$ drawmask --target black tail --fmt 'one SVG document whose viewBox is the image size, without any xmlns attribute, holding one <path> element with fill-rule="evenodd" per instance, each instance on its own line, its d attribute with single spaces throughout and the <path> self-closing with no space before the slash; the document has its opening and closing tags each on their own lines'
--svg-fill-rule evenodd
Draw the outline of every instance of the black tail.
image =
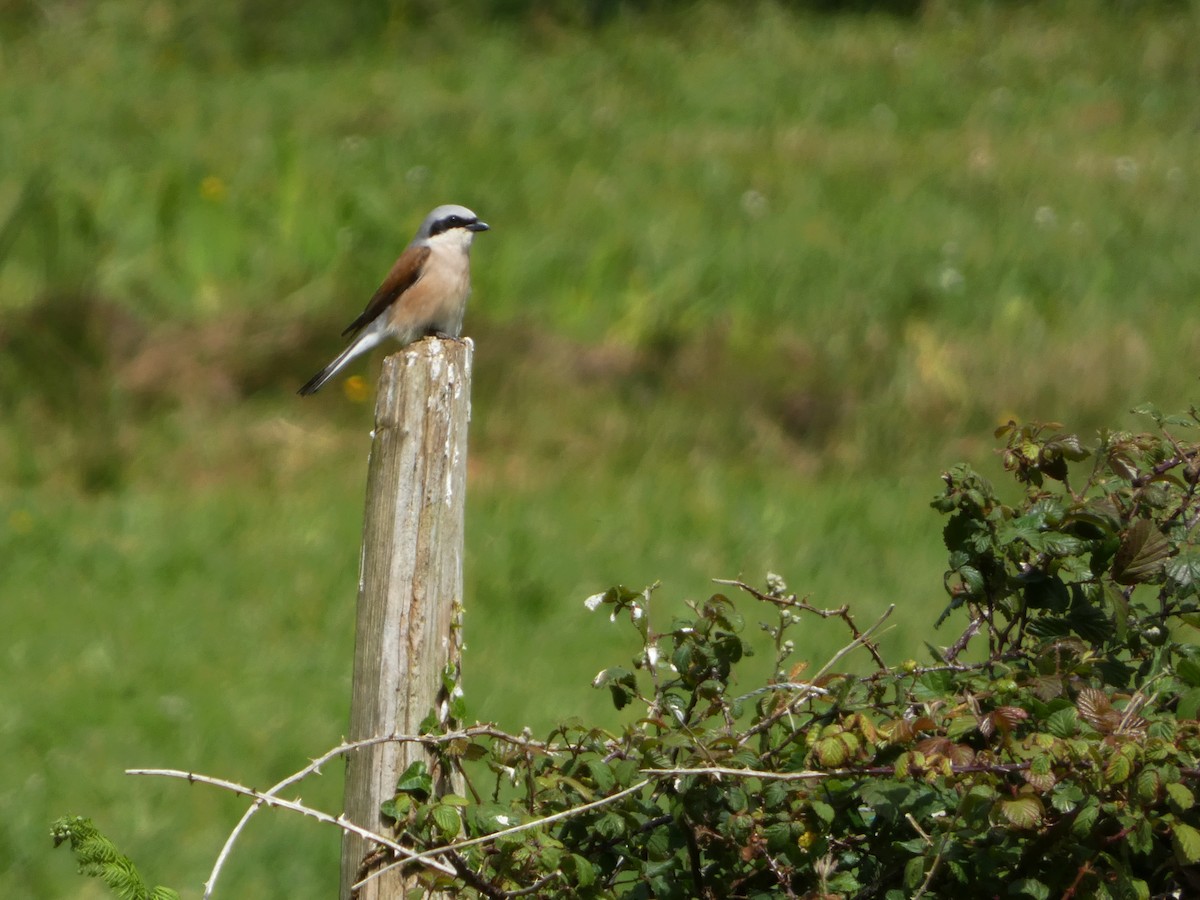
<svg viewBox="0 0 1200 900">
<path fill-rule="evenodd" d="M 300 388 L 297 392 L 303 396 L 311 395 L 316 392 L 339 371 L 349 363 L 352 359 L 376 346 L 384 338 L 384 333 L 378 330 L 362 332 L 330 363 Z"/>
<path fill-rule="evenodd" d="M 296 392 L 302 396 L 307 396 L 316 393 L 332 376 L 336 370 L 332 364 L 323 369 L 315 375 Z"/>
</svg>

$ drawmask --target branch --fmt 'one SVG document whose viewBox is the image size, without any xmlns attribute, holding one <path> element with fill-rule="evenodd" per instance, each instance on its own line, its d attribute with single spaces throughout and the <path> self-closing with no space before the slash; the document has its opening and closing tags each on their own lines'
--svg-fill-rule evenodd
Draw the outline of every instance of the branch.
<svg viewBox="0 0 1200 900">
<path fill-rule="evenodd" d="M 965 673 L 980 671 L 1014 659 L 1026 659 L 1028 655 L 1024 651 L 1016 650 L 1006 651 L 995 658 L 973 663 L 951 663 L 923 666 L 919 665 L 902 671 L 874 672 L 861 678 L 863 682 L 876 683 L 888 677 L 909 679 L 940 672 Z"/>
<path fill-rule="evenodd" d="M 894 611 L 896 604 L 891 604 L 877 620 L 871 626 L 861 633 L 850 623 L 851 627 L 855 634 L 854 640 L 836 652 L 824 666 L 813 676 L 812 681 L 817 681 L 831 670 L 839 661 L 856 647 L 861 645 L 867 648 L 882 668 L 889 668 L 882 662 L 874 645 L 868 638 L 878 630 Z"/>
<path fill-rule="evenodd" d="M 504 893 L 506 898 L 513 898 L 538 894 L 542 889 L 555 880 L 563 877 L 561 871 L 555 870 L 530 886 L 517 890 Z"/>
<path fill-rule="evenodd" d="M 972 617 L 971 621 L 960 637 L 946 651 L 943 655 L 943 659 L 948 663 L 953 663 L 966 647 L 984 623 L 984 617 L 976 615 Z"/>
<path fill-rule="evenodd" d="M 894 603 L 864 632 L 858 633 L 851 642 L 836 652 L 824 666 L 810 679 L 810 683 L 815 684 L 835 665 L 846 655 L 859 645 L 869 645 L 869 637 L 878 630 L 895 609 Z M 794 705 L 808 698 L 809 694 L 785 704 L 778 710 L 745 732 L 738 740 L 738 745 L 743 746 L 754 736 L 770 729 L 785 716 L 790 714 Z"/>
<path fill-rule="evenodd" d="M 650 783 L 650 779 L 645 779 L 616 793 L 561 812 L 482 836 L 446 845 L 417 853 L 406 850 L 407 858 L 389 864 L 376 870 L 352 886 L 352 890 L 357 890 L 374 878 L 395 867 L 416 862 L 425 862 L 443 853 L 456 852 L 466 847 L 487 843 L 512 834 L 540 827 L 611 803 L 644 788 Z"/>
<path fill-rule="evenodd" d="M 257 804 L 283 808 L 314 818 L 318 821 L 334 825 L 344 831 L 355 834 L 365 839 L 382 845 L 408 860 L 421 863 L 451 876 L 456 874 L 452 867 L 438 860 L 432 860 L 401 845 L 391 839 L 350 822 L 341 816 L 335 817 L 295 801 L 286 800 L 260 792 L 236 783 L 200 774 L 171 769 L 128 769 L 125 774 L 134 775 L 171 777 L 186 780 L 190 783 L 202 783 L 221 788 L 237 794 L 253 798 Z"/>
<path fill-rule="evenodd" d="M 704 767 L 648 768 L 639 770 L 642 774 L 657 777 L 697 775 L 726 776 L 748 778 L 760 778 L 765 780 L 794 781 L 815 780 L 832 777 L 862 774 L 867 770 L 832 770 L 828 771 L 808 770 L 793 772 L 774 772 L 765 770 L 745 769 L 717 766 Z M 895 774 L 895 767 L 886 767 L 887 772 Z"/>
<path fill-rule="evenodd" d="M 775 682 L 753 690 L 736 698 L 733 703 L 740 703 L 760 695 L 777 691 L 796 691 L 819 696 L 828 696 L 830 692 L 826 689 L 807 682 Z"/>
<path fill-rule="evenodd" d="M 790 772 L 712 766 L 708 767 L 646 768 L 639 770 L 642 774 L 657 778 L 670 776 L 709 775 L 719 778 L 725 776 L 780 781 L 805 781 L 829 778 L 883 777 L 896 776 L 896 766 L 878 766 L 821 770 L 805 770 Z M 1018 763 L 978 764 L 953 764 L 948 767 L 949 771 L 955 774 L 984 773 L 1005 774 L 1030 769 L 1031 763 L 1027 761 Z M 1091 763 L 1082 760 L 1081 768 L 1091 768 Z M 936 766 L 937 771 L 945 771 L 946 767 Z"/>
<path fill-rule="evenodd" d="M 855 639 L 863 638 L 868 633 L 860 633 L 849 612 L 849 606 L 845 604 L 835 609 L 822 609 L 811 605 L 804 601 L 798 600 L 794 594 L 784 597 L 764 593 L 737 579 L 713 579 L 714 583 L 737 587 L 758 599 L 785 609 L 800 609 L 817 615 L 823 618 L 838 617 L 844 621 Z M 871 642 L 863 640 L 863 645 L 867 648 L 877 665 L 882 669 L 888 668 L 875 645 Z M 890 607 L 884 618 L 890 614 Z"/>
<path fill-rule="evenodd" d="M 944 852 L 950 839 L 953 824 L 957 823 L 961 809 L 961 804 L 956 814 L 952 827 L 943 830 L 935 855 L 922 883 L 913 895 L 913 900 L 918 900 L 928 893 L 933 882 L 941 867 Z M 932 844 L 932 840 L 921 828 L 911 813 L 906 813 L 906 817 L 912 826 L 925 840 L 927 845 Z"/>
<path fill-rule="evenodd" d="M 1175 456 L 1153 466 L 1151 470 L 1132 479 L 1131 484 L 1134 488 L 1141 488 L 1178 466 L 1185 464 L 1195 457 L 1198 451 L 1194 449 L 1182 450 L 1168 434 L 1168 438 L 1176 446 L 1177 452 Z"/>
<path fill-rule="evenodd" d="M 276 784 L 262 794 L 266 797 L 275 797 L 279 792 L 313 774 L 320 772 L 321 767 L 336 758 L 360 749 L 384 743 L 446 743 L 454 740 L 489 737 L 552 755 L 558 750 L 546 744 L 506 733 L 489 724 L 480 724 L 459 731 L 436 735 L 411 735 L 393 734 L 354 741 L 346 741 L 314 760 L 307 766 Z M 253 816 L 266 802 L 256 799 L 232 830 L 221 850 L 205 885 L 203 900 L 210 900 L 220 873 L 232 850 L 234 844 Z"/>
</svg>

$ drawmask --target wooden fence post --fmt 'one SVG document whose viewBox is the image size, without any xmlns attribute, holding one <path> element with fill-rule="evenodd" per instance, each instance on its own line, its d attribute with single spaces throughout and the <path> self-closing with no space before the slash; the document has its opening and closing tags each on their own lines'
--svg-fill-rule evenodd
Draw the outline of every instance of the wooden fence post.
<svg viewBox="0 0 1200 900">
<path fill-rule="evenodd" d="M 425 339 L 384 360 L 376 405 L 375 424 L 369 462 L 357 612 L 356 639 L 349 738 L 355 740 L 396 733 L 415 735 L 430 709 L 446 701 L 441 675 L 448 663 L 459 664 L 467 434 L 470 411 L 471 342 Z M 419 744 L 384 743 L 350 754 L 347 765 L 344 813 L 353 822 L 386 834 L 379 812 L 380 804 L 393 796 L 398 775 L 414 760 L 430 760 Z M 342 843 L 341 898 L 348 900 L 369 848 L 360 837 L 347 834 Z M 391 900 L 404 897 L 404 882 L 394 870 L 369 882 L 356 896 L 362 900 Z"/>
</svg>

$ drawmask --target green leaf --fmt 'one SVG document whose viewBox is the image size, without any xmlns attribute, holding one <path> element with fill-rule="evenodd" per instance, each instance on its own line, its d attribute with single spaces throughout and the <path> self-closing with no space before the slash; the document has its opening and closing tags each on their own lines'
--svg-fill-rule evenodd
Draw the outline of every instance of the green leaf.
<svg viewBox="0 0 1200 900">
<path fill-rule="evenodd" d="M 836 873 L 826 881 L 825 886 L 830 893 L 851 896 L 858 896 L 863 886 L 855 876 L 853 872 L 847 871 L 841 871 Z M 843 855 L 843 860 L 847 857 Z"/>
<path fill-rule="evenodd" d="M 1176 706 L 1176 718 L 1181 721 L 1195 720 L 1200 718 L 1200 686 L 1183 693 L 1180 697 Z"/>
<path fill-rule="evenodd" d="M 615 784 L 616 778 L 610 765 L 601 759 L 595 759 L 587 761 L 587 768 L 598 791 L 605 794 L 610 792 Z"/>
<path fill-rule="evenodd" d="M 968 712 L 964 711 L 964 713 L 956 715 L 950 720 L 946 727 L 945 735 L 947 739 L 953 742 L 957 742 L 969 734 L 976 731 L 978 727 L 978 720 Z"/>
<path fill-rule="evenodd" d="M 768 826 L 763 832 L 767 842 L 768 849 L 776 853 L 795 848 L 794 835 L 799 827 L 790 822 L 781 822 Z"/>
<path fill-rule="evenodd" d="M 740 614 L 732 601 L 723 594 L 715 594 L 710 597 L 701 610 L 703 617 L 711 620 L 733 632 L 740 632 L 744 627 L 744 617 Z"/>
<path fill-rule="evenodd" d="M 1123 873 L 1118 873 L 1118 883 L 1120 890 L 1119 896 L 1124 900 L 1151 900 L 1151 893 L 1148 883 L 1141 879 L 1129 877 Z"/>
<path fill-rule="evenodd" d="M 1138 799 L 1144 804 L 1152 804 L 1157 801 L 1162 784 L 1160 773 L 1155 769 L 1145 767 L 1138 775 L 1135 781 L 1135 788 Z"/>
<path fill-rule="evenodd" d="M 1098 800 L 1094 797 L 1089 797 L 1084 802 L 1071 826 L 1072 833 L 1078 838 L 1085 839 L 1090 836 L 1099 816 L 1100 808 Z"/>
<path fill-rule="evenodd" d="M 460 685 L 459 680 L 460 675 L 458 666 L 453 663 L 448 663 L 443 669 L 441 677 L 443 688 L 448 695 L 454 695 L 458 693 Z"/>
<path fill-rule="evenodd" d="M 817 741 L 814 747 L 816 754 L 821 765 L 826 768 L 837 768 L 843 766 L 849 758 L 849 750 L 841 735 L 833 735 Z"/>
<path fill-rule="evenodd" d="M 615 708 L 621 710 L 637 696 L 637 685 L 635 676 L 631 671 L 623 667 L 615 666 L 604 670 L 597 675 L 593 682 L 593 688 L 609 687 Z"/>
<path fill-rule="evenodd" d="M 1151 722 L 1146 732 L 1150 738 L 1169 742 L 1173 742 L 1176 736 L 1177 728 L 1176 724 L 1172 721 L 1167 719 L 1160 719 Z"/>
<path fill-rule="evenodd" d="M 1020 878 L 1010 883 L 1007 889 L 1007 895 L 1015 897 L 1030 897 L 1036 900 L 1047 900 L 1050 896 L 1050 888 L 1042 882 L 1033 878 Z"/>
<path fill-rule="evenodd" d="M 1071 535 L 1054 532 L 1045 535 L 1043 541 L 1043 547 L 1045 551 L 1057 557 L 1075 556 L 1084 553 L 1089 549 L 1091 543 Z"/>
<path fill-rule="evenodd" d="M 1106 783 L 1110 785 L 1120 784 L 1129 779 L 1133 770 L 1133 760 L 1126 753 L 1116 752 L 1111 755 L 1105 767 L 1104 776 Z"/>
<path fill-rule="evenodd" d="M 913 698 L 920 702 L 935 701 L 943 701 L 948 694 L 953 693 L 954 680 L 951 672 L 946 671 L 927 672 L 918 678 L 913 688 Z"/>
<path fill-rule="evenodd" d="M 769 809 L 778 807 L 785 803 L 787 799 L 788 788 L 786 783 L 780 780 L 771 780 L 764 786 L 762 796 L 764 806 Z"/>
<path fill-rule="evenodd" d="M 967 595 L 973 597 L 981 596 L 985 583 L 982 573 L 976 567 L 968 565 L 964 565 L 955 570 L 961 579 Z"/>
<path fill-rule="evenodd" d="M 1171 827 L 1171 846 L 1175 846 L 1175 852 L 1182 863 L 1190 866 L 1200 862 L 1200 832 L 1185 822 L 1175 822 Z"/>
<path fill-rule="evenodd" d="M 605 812 L 596 822 L 593 829 L 602 837 L 608 840 L 615 840 L 624 834 L 626 826 L 624 819 L 620 816 L 612 812 Z"/>
<path fill-rule="evenodd" d="M 1044 452 L 1051 450 L 1071 461 L 1082 461 L 1091 455 L 1091 451 L 1083 447 L 1081 440 L 1076 434 L 1059 434 L 1046 443 Z"/>
<path fill-rule="evenodd" d="M 1047 731 L 1054 736 L 1063 739 L 1074 737 L 1078 730 L 1078 717 L 1077 710 L 1073 707 L 1065 707 L 1050 715 L 1046 721 Z"/>
<path fill-rule="evenodd" d="M 574 886 L 580 888 L 586 888 L 592 885 L 596 879 L 596 867 L 584 857 L 576 854 L 572 854 L 563 860 L 563 869 Z"/>
<path fill-rule="evenodd" d="M 1166 784 L 1164 788 L 1168 802 L 1172 810 L 1177 813 L 1182 813 L 1192 808 L 1196 802 L 1193 792 L 1184 784 L 1176 782 Z"/>
<path fill-rule="evenodd" d="M 1126 846 L 1134 853 L 1143 856 L 1150 856 L 1154 846 L 1154 836 L 1150 823 L 1146 818 L 1139 816 L 1132 828 L 1128 830 L 1125 839 Z"/>
<path fill-rule="evenodd" d="M 652 860 L 666 860 L 671 854 L 671 830 L 665 827 L 657 827 L 648 837 L 645 844 L 647 856 Z"/>
<path fill-rule="evenodd" d="M 1195 593 L 1200 586 L 1200 552 L 1193 548 L 1188 548 L 1180 553 L 1165 564 L 1165 570 L 1168 578 L 1175 589 L 1185 596 Z"/>
<path fill-rule="evenodd" d="M 925 875 L 925 861 L 923 857 L 918 855 L 910 858 L 905 865 L 903 877 L 904 886 L 911 891 L 916 888 L 923 882 Z"/>
<path fill-rule="evenodd" d="M 1129 411 L 1136 415 L 1146 415 L 1158 421 L 1162 419 L 1163 415 L 1157 406 L 1147 401 L 1140 404 L 1134 407 Z"/>
<path fill-rule="evenodd" d="M 430 813 L 435 826 L 445 841 L 453 840 L 459 834 L 461 827 L 461 820 L 457 809 L 453 806 L 438 804 L 432 808 Z"/>
<path fill-rule="evenodd" d="M 473 836 L 477 836 L 494 833 L 521 823 L 521 817 L 513 812 L 510 808 L 493 803 L 486 803 L 479 806 L 469 806 L 464 809 L 464 814 L 469 829 Z"/>
<path fill-rule="evenodd" d="M 396 793 L 411 794 L 419 800 L 427 799 L 432 794 L 432 779 L 425 761 L 418 760 L 410 764 L 400 776 L 396 785 Z"/>
<path fill-rule="evenodd" d="M 1055 809 L 1061 812 L 1070 812 L 1078 806 L 1085 796 L 1081 787 L 1076 784 L 1064 781 L 1056 785 L 1051 796 L 1051 802 Z"/>
<path fill-rule="evenodd" d="M 1183 657 L 1178 660 L 1175 671 L 1179 678 L 1190 687 L 1200 687 L 1200 661 L 1190 657 Z"/>
<path fill-rule="evenodd" d="M 1196 421 L 1187 415 L 1175 414 L 1170 414 L 1163 417 L 1162 422 L 1164 425 L 1189 428 L 1196 426 Z"/>
<path fill-rule="evenodd" d="M 969 790 L 960 803 L 960 808 L 963 814 L 969 816 L 983 815 L 992 807 L 998 796 L 994 786 L 982 784 L 976 784 Z"/>
<path fill-rule="evenodd" d="M 725 796 L 727 806 L 730 811 L 735 813 L 745 811 L 749 804 L 747 793 L 742 787 L 734 784 L 727 789 Z"/>
<path fill-rule="evenodd" d="M 835 815 L 835 810 L 830 804 L 817 800 L 811 802 L 810 807 L 820 820 L 827 825 L 833 822 Z"/>
<path fill-rule="evenodd" d="M 1019 541 L 1033 546 L 1037 549 L 1041 549 L 1039 535 L 1040 537 L 1041 522 L 1040 517 L 1027 515 L 1006 522 L 998 529 L 996 537 L 1001 544 L 1010 544 Z"/>
<path fill-rule="evenodd" d="M 1023 829 L 1030 829 L 1038 827 L 1042 823 L 1044 810 L 1040 801 L 1037 797 L 1025 795 L 1011 799 L 999 800 L 997 807 L 1004 818 L 1015 827 Z"/>
<path fill-rule="evenodd" d="M 400 821 L 406 818 L 413 804 L 413 797 L 409 794 L 400 794 L 381 803 L 380 808 L 380 813 L 384 816 L 394 821 Z"/>
</svg>

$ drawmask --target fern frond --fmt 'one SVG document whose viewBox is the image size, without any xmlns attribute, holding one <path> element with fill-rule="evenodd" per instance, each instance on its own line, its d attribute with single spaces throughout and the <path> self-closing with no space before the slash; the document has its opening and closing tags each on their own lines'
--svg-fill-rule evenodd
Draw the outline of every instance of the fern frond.
<svg viewBox="0 0 1200 900">
<path fill-rule="evenodd" d="M 80 873 L 92 877 L 98 877 L 122 900 L 179 900 L 179 893 L 163 886 L 148 887 L 130 858 L 121 853 L 112 841 L 99 832 L 90 819 L 78 816 L 65 816 L 54 822 L 50 833 L 56 847 L 68 841 L 78 863 Z"/>
</svg>

